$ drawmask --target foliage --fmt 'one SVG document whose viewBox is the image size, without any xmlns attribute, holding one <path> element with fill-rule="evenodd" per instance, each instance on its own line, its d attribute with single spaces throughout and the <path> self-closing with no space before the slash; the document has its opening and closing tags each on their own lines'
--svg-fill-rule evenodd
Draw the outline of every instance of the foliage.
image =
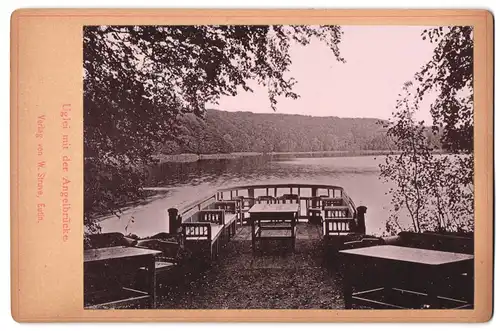
<svg viewBox="0 0 500 331">
<path fill-rule="evenodd" d="M 377 150 L 390 150 L 393 146 L 392 141 L 386 136 L 382 121 L 370 118 L 355 118 L 317 117 L 298 115 L 280 114 L 259 114 L 247 112 L 230 112 L 208 109 L 204 121 L 189 114 L 182 117 L 179 122 L 181 139 L 164 143 L 159 151 L 163 154 L 176 154 L 185 153 L 208 154 L 238 152 L 295 152 L 328 151 Z M 432 134 L 429 128 L 426 128 L 426 135 Z"/>
<path fill-rule="evenodd" d="M 417 232 L 426 231 L 474 231 L 473 150 L 473 52 L 472 27 L 441 27 L 423 31 L 422 38 L 429 39 L 436 44 L 433 57 L 415 76 L 416 87 L 410 81 L 405 84 L 387 133 L 391 137 L 401 154 L 387 156 L 385 164 L 380 165 L 382 178 L 397 185 L 388 192 L 392 198 L 393 210 L 387 225 L 387 231 L 393 233 L 406 228 L 398 222 L 398 214 L 405 211 L 410 214 L 413 230 Z M 436 155 L 431 153 L 433 147 L 429 145 L 429 137 L 425 138 L 423 122 L 417 123 L 414 118 L 415 113 L 420 110 L 420 102 L 426 94 L 432 91 L 438 94 L 431 108 L 434 134 L 439 135 L 442 146 L 452 155 Z"/>
<path fill-rule="evenodd" d="M 292 91 L 295 81 L 288 73 L 291 62 L 289 51 L 292 42 L 306 45 L 313 39 L 319 39 L 331 50 L 334 58 L 341 61 L 338 45 L 342 33 L 339 26 L 87 26 L 83 30 L 84 68 L 83 76 L 84 100 L 84 151 L 85 155 L 84 176 L 84 222 L 87 231 L 94 232 L 99 230 L 96 220 L 100 215 L 113 212 L 118 214 L 127 201 L 143 198 L 144 194 L 141 189 L 146 177 L 144 169 L 155 160 L 153 156 L 164 142 L 179 137 L 178 115 L 187 114 L 203 117 L 206 103 L 216 103 L 221 95 L 236 95 L 238 87 L 249 92 L 248 80 L 254 80 L 268 88 L 270 104 L 275 109 L 278 96 L 294 98 L 299 96 Z"/>
<path fill-rule="evenodd" d="M 419 101 L 425 94 L 431 91 L 436 91 L 438 95 L 433 104 L 431 110 L 434 131 L 442 130 L 442 139 L 443 147 L 454 152 L 473 153 L 473 26 L 455 26 L 446 28 L 441 27 L 422 31 L 422 39 L 427 39 L 436 44 L 433 57 L 415 76 L 420 85 L 417 89 L 416 97 Z"/>
<path fill-rule="evenodd" d="M 381 172 L 381 177 L 396 184 L 389 192 L 393 207 L 393 211 L 387 224 L 387 232 L 394 233 L 406 229 L 407 225 L 398 223 L 400 213 L 407 212 L 412 222 L 411 226 L 413 231 L 417 232 L 430 231 L 473 231 L 473 193 L 472 186 L 464 185 L 463 178 L 468 169 L 462 165 L 470 155 L 442 155 L 432 153 L 433 149 L 425 132 L 424 121 L 418 122 L 413 118 L 417 109 L 411 99 L 411 83 L 404 87 L 405 96 L 397 104 L 393 122 L 388 129 L 388 135 L 393 138 L 397 149 L 400 153 L 387 155 L 384 164 L 380 164 Z"/>
</svg>

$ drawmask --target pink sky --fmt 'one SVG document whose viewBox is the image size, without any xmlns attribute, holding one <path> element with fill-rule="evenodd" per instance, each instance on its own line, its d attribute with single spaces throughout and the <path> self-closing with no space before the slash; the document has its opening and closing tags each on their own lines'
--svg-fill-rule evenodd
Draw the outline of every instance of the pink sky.
<svg viewBox="0 0 500 331">
<path fill-rule="evenodd" d="M 342 26 L 344 33 L 339 48 L 347 63 L 338 63 L 329 49 L 319 41 L 314 41 L 308 46 L 293 45 L 291 49 L 292 63 L 290 75 L 298 80 L 294 90 L 302 97 L 296 100 L 279 98 L 277 109 L 277 113 L 298 114 L 318 116 L 359 117 L 373 117 L 385 119 L 390 117 L 404 82 L 411 80 L 416 71 L 430 59 L 435 45 L 421 39 L 420 34 L 427 27 L 417 26 Z M 252 82 L 254 93 L 245 92 L 241 90 L 237 96 L 221 98 L 219 105 L 208 105 L 217 109 L 232 111 L 249 111 L 259 113 L 272 113 L 266 89 Z M 418 119 L 430 124 L 429 102 L 425 102 L 417 115 Z"/>
</svg>

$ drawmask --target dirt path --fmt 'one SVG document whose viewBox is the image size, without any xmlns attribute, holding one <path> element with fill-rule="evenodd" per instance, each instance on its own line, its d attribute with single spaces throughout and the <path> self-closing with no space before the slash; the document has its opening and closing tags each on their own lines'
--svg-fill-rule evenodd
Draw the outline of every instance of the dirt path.
<svg viewBox="0 0 500 331">
<path fill-rule="evenodd" d="M 176 285 L 166 286 L 160 290 L 158 298 L 158 308 L 163 309 L 321 309 L 343 309 L 343 302 L 341 292 L 341 280 L 339 274 L 336 270 L 326 268 L 324 263 L 322 242 L 318 240 L 297 240 L 295 253 L 288 252 L 276 244 L 266 248 L 264 256 L 253 256 L 251 248 L 251 240 L 234 240 L 227 244 L 218 258 L 210 267 L 200 270 L 185 269 L 171 281 Z"/>
</svg>

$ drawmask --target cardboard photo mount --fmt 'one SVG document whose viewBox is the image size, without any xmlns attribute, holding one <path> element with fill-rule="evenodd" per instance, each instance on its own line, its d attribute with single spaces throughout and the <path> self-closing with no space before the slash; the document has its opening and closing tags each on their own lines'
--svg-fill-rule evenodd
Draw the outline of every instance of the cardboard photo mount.
<svg viewBox="0 0 500 331">
<path fill-rule="evenodd" d="M 493 15 L 485 10 L 256 10 L 161 9 L 19 9 L 12 14 L 11 25 L 11 240 L 12 316 L 18 322 L 112 321 L 164 321 L 341 322 L 484 322 L 492 317 L 493 287 Z M 83 305 L 83 141 L 82 33 L 84 25 L 189 25 L 193 24 L 286 24 L 312 25 L 319 24 L 344 25 L 403 25 L 436 26 L 466 25 L 474 27 L 474 108 L 475 210 L 475 308 L 471 310 L 374 310 L 84 310 Z M 63 218 L 71 225 L 63 227 Z M 39 184 L 43 172 L 43 185 Z"/>
</svg>

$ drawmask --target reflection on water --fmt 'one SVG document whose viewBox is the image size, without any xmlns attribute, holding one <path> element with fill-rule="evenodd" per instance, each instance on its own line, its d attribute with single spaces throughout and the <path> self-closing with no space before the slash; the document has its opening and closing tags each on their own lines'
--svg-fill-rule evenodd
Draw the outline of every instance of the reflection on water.
<svg viewBox="0 0 500 331">
<path fill-rule="evenodd" d="M 201 160 L 196 162 L 182 163 L 164 163 L 151 170 L 148 184 L 152 187 L 162 187 L 168 190 L 167 195 L 148 204 L 126 211 L 120 219 L 113 217 L 105 220 L 101 223 L 104 232 L 115 231 L 123 232 L 131 216 L 134 216 L 135 222 L 128 227 L 128 231 L 142 237 L 168 230 L 167 214 L 166 210 L 171 207 L 178 206 L 206 196 L 220 188 L 238 185 L 268 183 L 291 183 L 341 185 L 357 205 L 364 205 L 368 207 L 368 211 L 366 215 L 368 233 L 381 235 L 384 230 L 390 207 L 390 197 L 385 194 L 391 186 L 378 178 L 380 173 L 378 164 L 384 160 L 384 156 L 323 157 L 325 158 L 283 158 L 259 156 L 236 159 L 212 160 Z"/>
</svg>

